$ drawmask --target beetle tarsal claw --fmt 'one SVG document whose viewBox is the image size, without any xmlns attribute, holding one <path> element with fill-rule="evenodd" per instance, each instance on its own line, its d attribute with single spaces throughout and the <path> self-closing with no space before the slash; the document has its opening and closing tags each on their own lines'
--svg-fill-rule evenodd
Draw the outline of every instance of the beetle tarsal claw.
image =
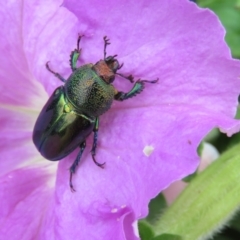
<svg viewBox="0 0 240 240">
<path fill-rule="evenodd" d="M 72 193 L 76 192 L 76 191 L 73 186 L 74 185 L 70 185 L 71 192 L 74 192 Z"/>
<path fill-rule="evenodd" d="M 70 188 L 72 192 L 76 192 L 76 191 L 73 186 L 72 181 L 73 172 L 70 171 L 70 178 L 69 182 Z"/>
<path fill-rule="evenodd" d="M 101 163 L 97 162 L 93 154 L 92 157 L 92 158 L 94 162 L 97 166 L 102 168 L 102 170 L 105 166 L 105 162 L 103 163 Z"/>
</svg>

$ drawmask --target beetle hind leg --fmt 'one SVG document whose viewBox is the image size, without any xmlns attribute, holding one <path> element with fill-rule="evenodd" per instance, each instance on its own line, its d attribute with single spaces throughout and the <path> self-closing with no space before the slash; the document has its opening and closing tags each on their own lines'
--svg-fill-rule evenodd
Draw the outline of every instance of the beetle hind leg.
<svg viewBox="0 0 240 240">
<path fill-rule="evenodd" d="M 80 150 L 77 156 L 77 157 L 74 162 L 70 168 L 70 182 L 69 180 L 70 187 L 72 192 L 75 192 L 76 191 L 73 186 L 72 181 L 73 174 L 76 172 L 76 169 L 79 163 L 84 150 L 86 146 L 86 142 L 84 141 L 85 142 L 81 143 L 80 148 Z"/>
<path fill-rule="evenodd" d="M 122 92 L 117 92 L 114 97 L 115 100 L 122 101 L 133 97 L 142 92 L 145 86 L 145 83 L 155 83 L 160 79 L 152 80 L 153 81 L 146 80 L 142 80 L 140 79 L 136 81 L 133 87 L 130 91 L 126 93 Z"/>
<path fill-rule="evenodd" d="M 97 145 L 98 133 L 99 123 L 99 119 L 97 118 L 95 122 L 95 125 L 93 130 L 94 134 L 94 136 L 93 145 L 91 151 L 92 158 L 95 164 L 100 167 L 103 168 L 104 168 L 105 163 L 106 162 L 102 163 L 97 162 L 95 158 Z"/>
<path fill-rule="evenodd" d="M 77 44 L 77 48 L 72 51 L 70 55 L 70 64 L 72 71 L 75 71 L 77 69 L 76 65 L 81 53 L 81 48 L 79 47 L 80 45 L 80 41 L 83 35 L 79 35 L 78 37 Z"/>
</svg>

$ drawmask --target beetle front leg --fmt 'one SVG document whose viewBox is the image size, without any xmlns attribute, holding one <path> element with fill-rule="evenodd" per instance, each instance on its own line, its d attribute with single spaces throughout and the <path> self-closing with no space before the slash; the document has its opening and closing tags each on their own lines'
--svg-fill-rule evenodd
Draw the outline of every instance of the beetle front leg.
<svg viewBox="0 0 240 240">
<path fill-rule="evenodd" d="M 79 163 L 84 150 L 86 146 L 86 142 L 84 140 L 84 142 L 80 144 L 80 150 L 77 156 L 77 157 L 74 162 L 70 168 L 70 183 L 69 181 L 70 187 L 72 192 L 76 191 L 75 190 L 72 183 L 72 177 L 75 172 L 77 167 Z"/>
<path fill-rule="evenodd" d="M 60 80 L 65 83 L 66 81 L 60 74 L 52 70 L 49 66 L 49 60 L 46 64 L 46 66 L 47 70 L 51 72 L 51 73 L 55 75 L 55 77 L 56 77 Z"/>
<path fill-rule="evenodd" d="M 97 145 L 98 132 L 99 124 L 99 118 L 96 118 L 94 129 L 93 128 L 94 136 L 93 145 L 91 151 L 92 158 L 95 164 L 100 167 L 103 168 L 104 168 L 105 161 L 104 163 L 101 163 L 97 162 L 95 158 Z"/>
<path fill-rule="evenodd" d="M 126 93 L 122 92 L 117 92 L 114 97 L 115 100 L 121 101 L 131 98 L 135 96 L 143 91 L 145 85 L 143 84 L 148 83 L 155 83 L 160 79 L 152 80 L 153 81 L 145 80 L 140 80 L 140 79 L 136 81 L 133 87 L 130 91 Z"/>
<path fill-rule="evenodd" d="M 71 52 L 70 57 L 70 64 L 72 71 L 75 71 L 77 69 L 76 65 L 81 53 L 81 48 L 79 47 L 80 45 L 80 41 L 83 35 L 79 35 L 77 43 L 77 49 L 75 49 L 75 50 Z"/>
</svg>

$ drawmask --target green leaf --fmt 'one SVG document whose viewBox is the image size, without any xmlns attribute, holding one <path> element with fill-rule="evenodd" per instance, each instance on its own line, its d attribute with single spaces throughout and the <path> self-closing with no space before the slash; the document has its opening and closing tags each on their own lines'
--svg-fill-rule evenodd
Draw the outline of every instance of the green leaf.
<svg viewBox="0 0 240 240">
<path fill-rule="evenodd" d="M 187 183 L 191 182 L 197 175 L 198 174 L 196 170 L 195 172 L 182 179 L 182 181 L 186 182 Z"/>
<path fill-rule="evenodd" d="M 239 47 L 240 39 L 240 5 L 239 0 L 238 1 L 234 0 L 198 0 L 197 3 L 202 7 L 209 8 L 215 12 L 217 14 L 226 30 L 227 31 L 226 36 L 226 41 L 229 46 L 230 46 L 232 53 L 233 57 L 240 57 L 240 45 Z"/>
<path fill-rule="evenodd" d="M 138 222 L 139 234 L 141 238 L 141 240 L 147 240 L 151 239 L 154 235 L 153 229 L 151 227 L 146 221 L 143 220 Z"/>
<path fill-rule="evenodd" d="M 147 217 L 146 216 L 146 221 L 147 221 L 152 224 L 158 219 L 167 206 L 167 204 L 164 196 L 161 192 L 160 194 L 155 197 L 155 198 L 150 201 L 149 206 L 149 213 Z"/>
<path fill-rule="evenodd" d="M 181 236 L 185 240 L 206 239 L 218 231 L 233 217 L 235 212 L 240 206 L 240 143 L 233 148 L 224 153 L 221 157 L 210 165 L 206 170 L 199 174 L 193 179 L 175 202 L 162 214 L 160 219 L 155 224 L 154 229 L 156 234 L 160 235 L 166 233 L 174 234 Z"/>
<path fill-rule="evenodd" d="M 240 119 L 240 107 L 238 105 L 237 112 L 235 118 L 238 119 Z"/>
<path fill-rule="evenodd" d="M 157 236 L 151 239 L 152 240 L 183 240 L 183 239 L 182 237 L 178 235 L 168 234 L 163 234 L 158 236 Z"/>
<path fill-rule="evenodd" d="M 231 224 L 230 227 L 234 229 L 240 233 L 240 212 L 238 212 L 238 216 L 237 214 L 232 221 L 231 220 Z"/>
<path fill-rule="evenodd" d="M 204 146 L 204 142 L 202 141 L 199 145 L 197 149 L 198 156 L 201 156 L 202 154 L 202 153 Z"/>
</svg>

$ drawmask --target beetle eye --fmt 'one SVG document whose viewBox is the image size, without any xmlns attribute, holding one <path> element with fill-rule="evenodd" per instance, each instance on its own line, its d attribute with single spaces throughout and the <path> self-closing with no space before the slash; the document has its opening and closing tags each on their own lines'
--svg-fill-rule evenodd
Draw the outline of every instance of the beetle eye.
<svg viewBox="0 0 240 240">
<path fill-rule="evenodd" d="M 113 76 L 109 78 L 109 83 L 112 83 L 115 79 L 115 75 L 113 75 Z"/>
<path fill-rule="evenodd" d="M 116 73 L 119 68 L 119 64 L 118 60 L 115 59 L 111 56 L 110 56 L 106 58 L 105 61 L 109 68 L 115 73 Z"/>
<path fill-rule="evenodd" d="M 114 60 L 112 64 L 112 69 L 115 74 L 116 72 L 119 68 L 119 62 L 116 60 Z"/>
<path fill-rule="evenodd" d="M 105 58 L 105 62 L 109 63 L 113 61 L 113 57 L 111 56 L 107 56 L 109 57 Z"/>
</svg>

